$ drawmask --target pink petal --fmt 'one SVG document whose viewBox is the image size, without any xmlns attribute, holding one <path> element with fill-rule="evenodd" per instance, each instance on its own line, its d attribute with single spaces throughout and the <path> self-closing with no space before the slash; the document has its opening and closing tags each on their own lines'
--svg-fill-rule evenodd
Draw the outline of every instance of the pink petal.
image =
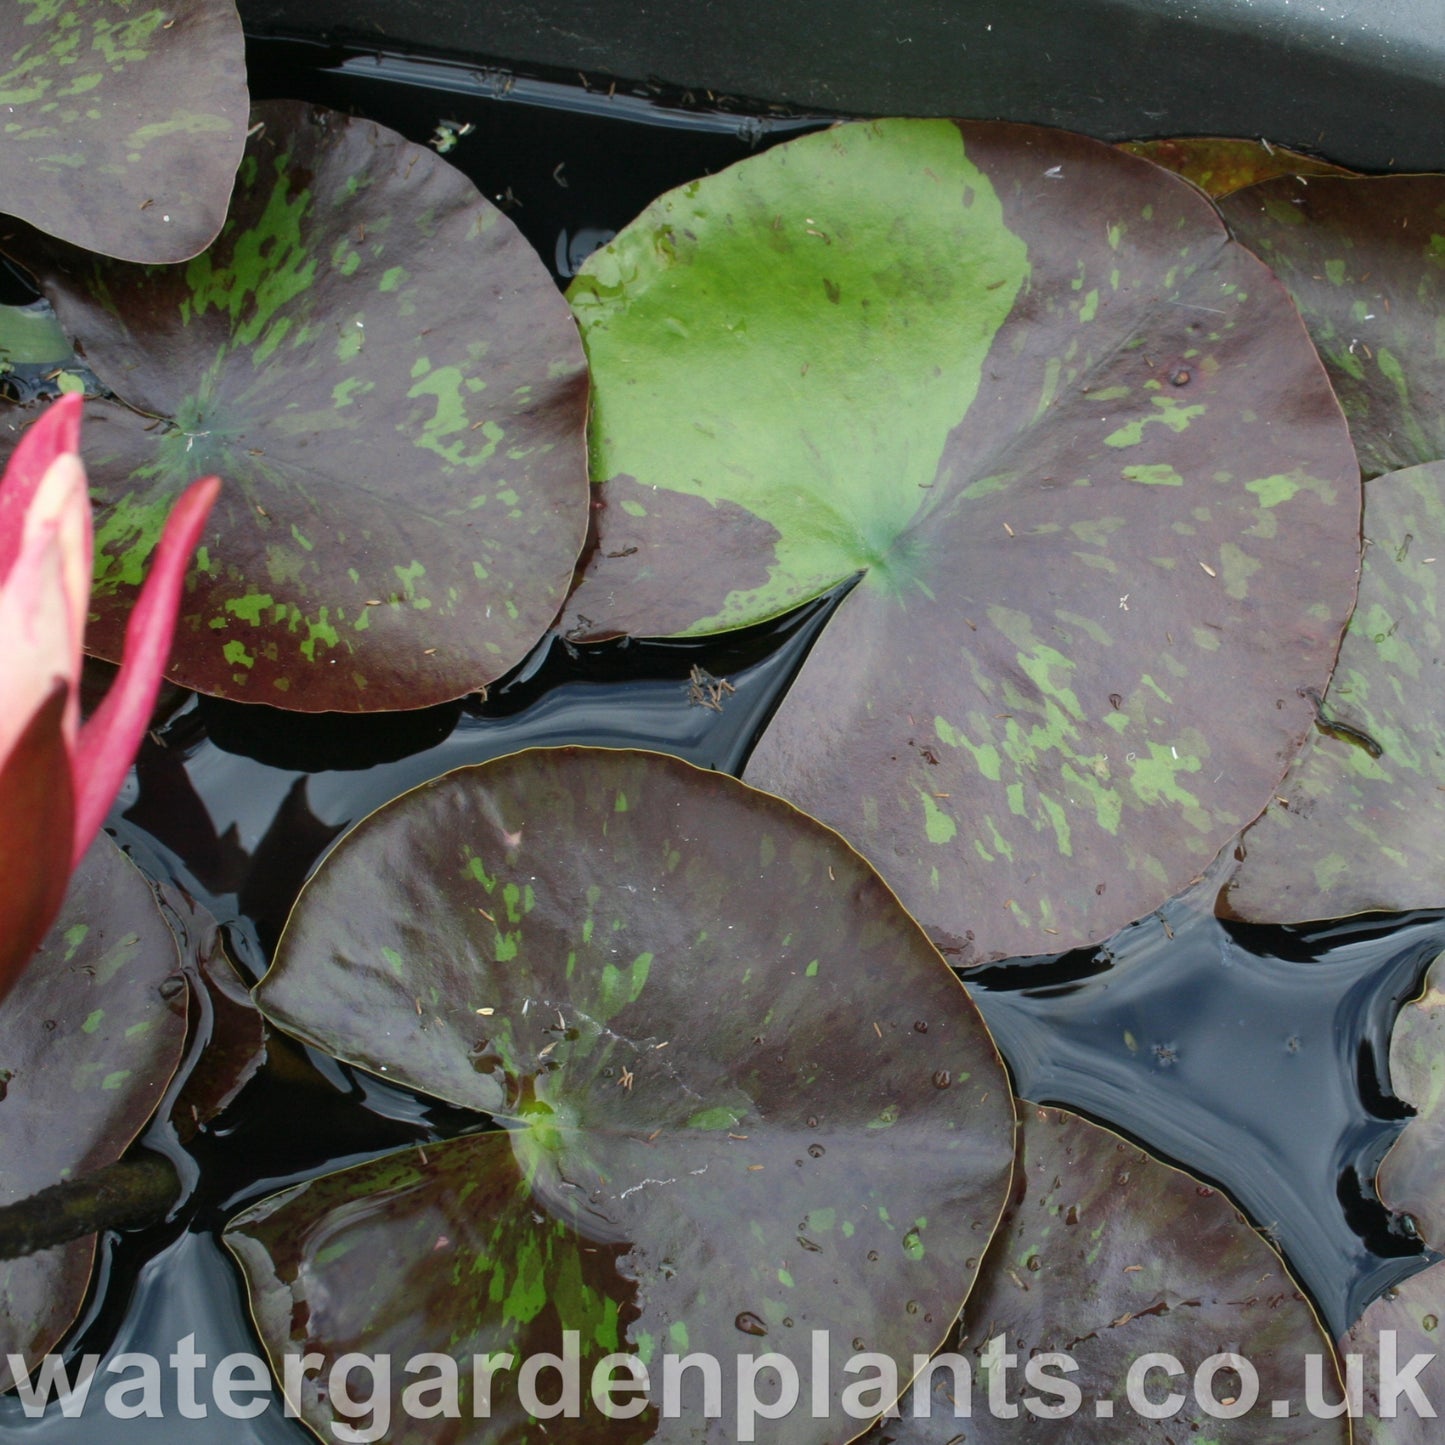
<svg viewBox="0 0 1445 1445">
<path fill-rule="evenodd" d="M 52 534 L 59 549 L 61 568 L 61 599 L 70 624 L 64 652 L 56 652 L 54 662 L 62 666 L 70 686 L 65 718 L 66 741 L 73 744 L 79 723 L 79 701 L 83 638 L 89 606 L 92 574 L 93 529 L 87 479 L 79 457 L 73 453 L 62 453 L 51 463 L 33 497 L 26 515 L 22 557 L 35 537 Z M 0 630 L 0 640 L 8 635 Z"/>
<path fill-rule="evenodd" d="M 101 824 L 127 772 L 147 728 L 169 655 L 184 579 L 205 522 L 221 486 L 217 477 L 194 481 L 172 509 L 139 596 L 128 621 L 120 672 L 102 703 L 79 733 L 75 753 L 76 802 L 73 860 L 78 863 Z"/>
<path fill-rule="evenodd" d="M 29 526 L 23 548 L 0 589 L 0 649 L 4 649 L 0 673 L 0 764 L 7 760 L 39 709 L 57 686 L 66 693 L 65 715 L 74 715 L 73 693 L 80 661 L 78 652 L 72 651 L 77 634 L 66 585 L 66 567 L 59 516 Z"/>
<path fill-rule="evenodd" d="M 67 394 L 48 406 L 22 434 L 0 480 L 0 582 L 7 577 L 20 552 L 24 530 L 24 520 L 32 500 L 52 462 L 62 453 L 78 453 L 80 423 L 83 400 L 79 394 Z"/>
</svg>

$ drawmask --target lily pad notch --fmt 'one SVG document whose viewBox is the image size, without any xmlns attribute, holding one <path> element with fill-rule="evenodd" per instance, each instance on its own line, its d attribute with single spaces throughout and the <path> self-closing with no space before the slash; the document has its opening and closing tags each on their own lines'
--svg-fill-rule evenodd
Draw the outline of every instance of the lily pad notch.
<svg viewBox="0 0 1445 1445">
<path fill-rule="evenodd" d="M 844 125 L 800 138 L 666 195 L 584 264 L 569 291 L 593 368 L 591 455 L 600 539 L 563 621 L 572 638 L 706 634 L 769 619 L 858 574 L 747 764 L 745 775 L 836 828 L 873 860 L 954 964 L 1095 944 L 1183 888 L 1263 806 L 1314 717 L 1301 689 L 1326 685 L 1359 572 L 1359 472 L 1339 405 L 1284 287 L 1227 232 L 1209 200 L 1162 169 L 1086 138 L 1021 125 L 895 120 Z"/>
</svg>

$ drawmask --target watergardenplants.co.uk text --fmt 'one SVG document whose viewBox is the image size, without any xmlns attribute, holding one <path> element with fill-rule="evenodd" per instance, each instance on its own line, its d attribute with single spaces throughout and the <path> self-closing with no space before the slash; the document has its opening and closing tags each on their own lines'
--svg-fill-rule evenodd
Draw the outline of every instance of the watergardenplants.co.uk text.
<svg viewBox="0 0 1445 1445">
<path fill-rule="evenodd" d="M 1258 1412 L 1278 1419 L 1304 1413 L 1316 1418 L 1364 1415 L 1365 1357 L 1346 1354 L 1342 1398 L 1334 1365 L 1319 1354 L 1306 1355 L 1302 1398 L 1261 1400 L 1259 1374 L 1247 1358 L 1232 1352 L 1210 1355 L 1191 1370 L 1165 1352 L 1142 1353 L 1126 1367 L 1121 1398 L 1087 1398 L 1071 1377 L 1079 1366 L 1066 1352 L 1037 1353 L 1021 1361 L 998 1335 L 979 1352 L 977 1364 L 957 1352 L 913 1357 L 914 1389 L 896 1406 L 901 1372 L 891 1355 L 855 1352 L 834 1372 L 829 1333 L 815 1329 L 805 1367 L 777 1351 L 720 1358 L 706 1353 L 664 1354 L 650 1363 L 633 1354 L 607 1354 L 584 1373 L 579 1333 L 567 1329 L 561 1354 L 537 1353 L 520 1360 L 506 1351 L 473 1355 L 468 1372 L 454 1356 L 426 1351 L 408 1358 L 395 1376 L 388 1354 L 343 1353 L 328 1362 L 319 1352 L 282 1356 L 280 1382 L 286 1415 L 294 1417 L 308 1387 L 328 1401 L 332 1437 L 345 1443 L 383 1440 L 398 1412 L 410 1419 L 490 1417 L 501 1390 L 509 1387 L 519 1408 L 538 1420 L 580 1417 L 590 1410 L 607 1419 L 628 1419 L 655 1408 L 663 1418 L 734 1418 L 738 1442 L 754 1442 L 758 1424 L 805 1410 L 817 1419 L 841 1412 L 860 1423 L 886 1414 L 1067 1418 L 1082 1411 L 1103 1419 L 1127 1412 L 1158 1421 L 1192 1410 L 1223 1421 Z M 276 1383 L 265 1360 L 250 1353 L 229 1353 L 211 1365 L 191 1334 L 165 1360 L 145 1353 L 119 1353 L 100 1368 L 100 1356 L 86 1353 L 69 1368 L 59 1356 L 47 1355 L 27 1374 L 22 1356 L 7 1357 L 23 1412 L 36 1418 L 52 1407 L 66 1417 L 79 1417 L 93 1394 L 111 1418 L 254 1418 L 268 1410 Z M 1372 1414 L 1383 1419 L 1437 1415 L 1420 1378 L 1437 1357 L 1430 1352 L 1399 1359 L 1394 1331 L 1383 1330 L 1374 1364 Z M 392 1384 L 406 1377 L 397 1399 Z"/>
</svg>

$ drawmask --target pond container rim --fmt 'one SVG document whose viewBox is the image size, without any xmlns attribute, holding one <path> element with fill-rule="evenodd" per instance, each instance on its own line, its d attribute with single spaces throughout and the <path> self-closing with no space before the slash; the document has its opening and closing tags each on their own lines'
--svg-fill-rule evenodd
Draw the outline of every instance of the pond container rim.
<svg viewBox="0 0 1445 1445">
<path fill-rule="evenodd" d="M 890 0 L 886 6 L 854 0 L 691 0 L 303 0 L 238 0 L 242 21 L 251 35 L 460 59 L 478 66 L 623 86 L 649 84 L 679 93 L 843 115 L 927 115 L 1010 120 L 1058 126 L 1111 140 L 1197 133 L 1260 137 L 1365 170 L 1438 169 L 1445 165 L 1445 20 L 1440 0 Z"/>
</svg>

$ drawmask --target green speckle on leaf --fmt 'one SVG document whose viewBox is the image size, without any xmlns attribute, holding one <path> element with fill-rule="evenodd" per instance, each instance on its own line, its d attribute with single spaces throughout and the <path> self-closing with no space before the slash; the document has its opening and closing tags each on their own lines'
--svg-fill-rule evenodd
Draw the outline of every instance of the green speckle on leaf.
<svg viewBox="0 0 1445 1445">
<path fill-rule="evenodd" d="M 610 1019 L 625 1006 L 636 1003 L 645 987 L 653 959 L 653 953 L 643 952 L 624 970 L 610 963 L 605 965 L 599 978 L 599 1012 L 604 1019 Z"/>
<path fill-rule="evenodd" d="M 725 1107 L 718 1106 L 700 1110 L 687 1119 L 687 1128 L 709 1131 L 727 1131 L 735 1129 L 741 1122 L 741 1117 L 734 1111 Z"/>
<path fill-rule="evenodd" d="M 256 594 L 252 593 L 240 598 L 228 599 L 224 605 L 226 612 L 254 626 L 260 625 L 263 620 L 263 615 L 275 606 L 275 598 L 270 594 Z"/>
<path fill-rule="evenodd" d="M 1205 414 L 1204 404 L 1187 405 L 1174 396 L 1155 396 L 1150 398 L 1152 404 L 1157 410 L 1155 414 L 1136 419 L 1115 430 L 1103 439 L 1106 446 L 1119 448 L 1137 445 L 1143 440 L 1144 430 L 1151 423 L 1160 423 L 1174 433 L 1182 433 L 1192 421 Z"/>
<path fill-rule="evenodd" d="M 1172 465 L 1166 463 L 1137 465 L 1123 468 L 1122 475 L 1129 480 L 1149 485 L 1160 485 L 1178 487 L 1184 485 L 1184 479 Z"/>
<path fill-rule="evenodd" d="M 937 845 L 946 845 L 957 835 L 957 825 L 954 819 L 942 810 L 935 799 L 926 791 L 919 789 L 918 794 L 923 804 L 925 813 L 925 829 L 930 843 Z"/>
</svg>

